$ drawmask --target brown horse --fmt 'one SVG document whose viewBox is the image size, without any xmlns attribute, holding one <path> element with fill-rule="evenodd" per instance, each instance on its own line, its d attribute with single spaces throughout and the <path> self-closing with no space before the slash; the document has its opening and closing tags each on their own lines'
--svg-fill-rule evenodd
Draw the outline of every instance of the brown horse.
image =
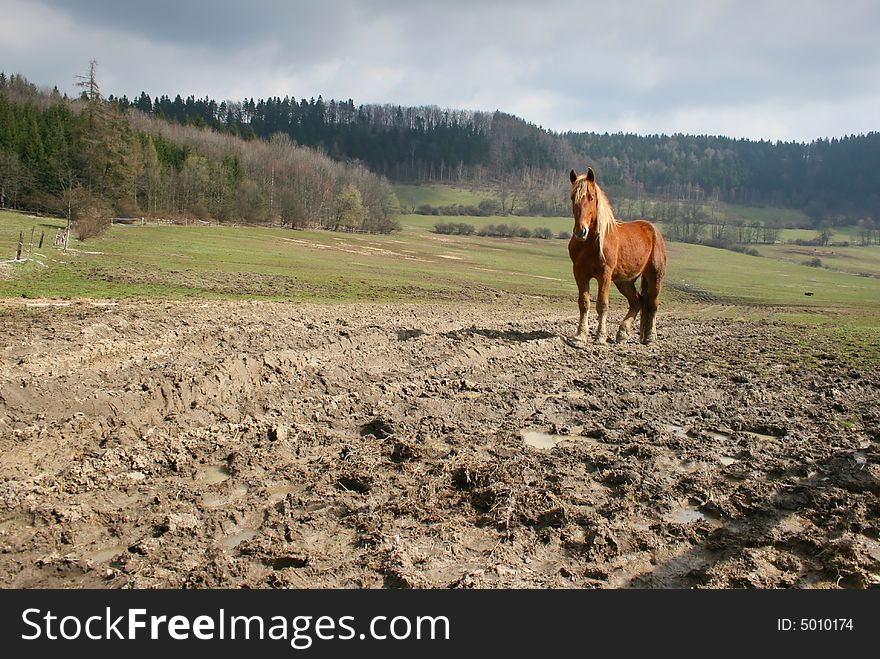
<svg viewBox="0 0 880 659">
<path fill-rule="evenodd" d="M 588 316 L 590 305 L 589 281 L 594 277 L 598 283 L 597 300 L 598 324 L 595 336 L 596 344 L 605 344 L 607 339 L 607 321 L 610 285 L 612 281 L 629 302 L 629 310 L 620 325 L 616 337 L 618 343 L 625 341 L 630 335 L 634 319 L 641 310 L 640 341 L 646 344 L 656 340 L 655 319 L 666 266 L 666 252 L 664 240 L 656 227 L 648 221 L 619 222 L 614 216 L 606 195 L 596 183 L 593 169 L 589 168 L 586 174 L 579 176 L 573 168 L 570 173 L 572 206 L 574 219 L 574 231 L 568 247 L 579 292 L 578 300 L 580 315 L 576 339 L 582 341 L 588 337 Z M 641 293 L 636 291 L 635 280 L 641 275 Z"/>
</svg>

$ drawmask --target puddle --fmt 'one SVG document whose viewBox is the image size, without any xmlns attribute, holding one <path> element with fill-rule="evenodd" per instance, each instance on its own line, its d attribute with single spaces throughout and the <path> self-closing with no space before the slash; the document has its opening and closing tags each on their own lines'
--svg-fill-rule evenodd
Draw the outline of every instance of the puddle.
<svg viewBox="0 0 880 659">
<path fill-rule="evenodd" d="M 675 424 L 666 424 L 665 429 L 670 432 L 675 436 L 683 438 L 692 438 L 688 431 L 683 426 Z"/>
<path fill-rule="evenodd" d="M 521 435 L 523 439 L 524 444 L 533 448 L 544 450 L 550 450 L 559 444 L 564 442 L 579 443 L 585 443 L 598 445 L 602 444 L 597 440 L 579 435 L 565 435 L 555 434 L 539 431 L 522 431 Z"/>
<path fill-rule="evenodd" d="M 686 506 L 685 507 L 681 507 L 671 512 L 667 519 L 672 522 L 682 524 L 687 524 L 701 520 L 705 521 L 708 519 L 705 514 L 694 508 Z"/>
<path fill-rule="evenodd" d="M 712 439 L 718 441 L 723 441 L 730 440 L 732 436 L 732 432 L 713 430 L 708 430 L 696 431 L 692 429 L 688 430 L 683 426 L 675 424 L 666 424 L 666 430 L 675 436 L 683 438 L 694 439 L 703 436 L 707 436 Z"/>
<path fill-rule="evenodd" d="M 754 439 L 760 441 L 770 442 L 772 443 L 777 442 L 782 438 L 778 436 L 750 431 L 743 431 Z"/>
<path fill-rule="evenodd" d="M 242 529 L 235 533 L 225 537 L 219 541 L 220 546 L 227 551 L 235 549 L 240 544 L 255 537 L 258 532 L 254 529 Z"/>
<path fill-rule="evenodd" d="M 537 431 L 523 431 L 522 436 L 525 445 L 538 449 L 552 449 L 559 443 L 570 438 L 566 436 Z"/>
<path fill-rule="evenodd" d="M 670 473 L 691 474 L 706 468 L 707 464 L 703 462 L 692 460 L 679 458 L 675 453 L 669 450 L 661 450 L 658 454 L 653 457 L 654 468 L 660 471 Z"/>
<path fill-rule="evenodd" d="M 700 521 L 715 525 L 719 525 L 718 519 L 704 513 L 688 503 L 683 503 L 663 517 L 666 521 L 678 524 L 689 524 Z"/>
<path fill-rule="evenodd" d="M 779 520 L 777 524 L 777 528 L 780 533 L 788 535 L 797 536 L 804 534 L 811 525 L 806 519 L 796 514 L 792 513 Z"/>
<path fill-rule="evenodd" d="M 120 544 L 108 548 L 102 549 L 86 557 L 87 560 L 93 563 L 106 563 L 119 554 L 126 554 L 128 550 L 127 544 Z"/>
<path fill-rule="evenodd" d="M 268 495 L 269 501 L 274 503 L 284 499 L 288 495 L 302 488 L 290 483 L 289 481 L 282 481 L 282 482 L 271 485 L 266 488 L 266 492 Z"/>
<path fill-rule="evenodd" d="M 732 439 L 733 435 L 733 431 L 714 430 L 704 430 L 700 431 L 688 430 L 683 426 L 676 424 L 666 424 L 665 429 L 676 437 L 692 439 L 704 435 L 714 440 L 721 441 L 727 441 Z M 753 431 L 743 430 L 742 434 L 749 436 L 753 439 L 760 441 L 777 442 L 782 438 L 777 436 Z"/>
<path fill-rule="evenodd" d="M 230 492 L 226 494 L 212 493 L 206 493 L 201 499 L 203 507 L 210 508 L 220 507 L 239 500 L 248 494 L 248 488 L 244 485 L 237 485 L 232 488 Z"/>
<path fill-rule="evenodd" d="M 197 465 L 196 472 L 194 479 L 199 484 L 209 485 L 223 482 L 229 479 L 230 475 L 225 465 Z"/>
</svg>

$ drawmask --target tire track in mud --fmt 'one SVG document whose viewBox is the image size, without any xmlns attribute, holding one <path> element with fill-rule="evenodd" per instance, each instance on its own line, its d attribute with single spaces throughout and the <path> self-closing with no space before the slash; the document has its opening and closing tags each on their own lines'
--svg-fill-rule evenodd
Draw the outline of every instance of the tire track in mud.
<svg viewBox="0 0 880 659">
<path fill-rule="evenodd" d="M 880 575 L 878 524 L 877 379 L 835 359 L 832 346 L 816 346 L 818 361 L 794 363 L 786 329 L 771 323 L 692 319 L 685 314 L 661 317 L 661 344 L 574 348 L 563 340 L 575 327 L 570 309 L 563 312 L 526 299 L 480 306 L 316 305 L 218 302 L 191 304 L 123 303 L 110 309 L 73 308 L 0 317 L 0 450 L 0 582 L 10 586 L 497 587 L 749 587 L 871 585 Z M 525 444 L 525 431 L 538 432 L 548 449 Z"/>
</svg>

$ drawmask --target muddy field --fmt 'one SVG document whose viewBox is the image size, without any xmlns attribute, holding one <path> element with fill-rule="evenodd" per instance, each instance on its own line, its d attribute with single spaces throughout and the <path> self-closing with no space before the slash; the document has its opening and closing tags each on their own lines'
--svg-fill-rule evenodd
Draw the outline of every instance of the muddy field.
<svg viewBox="0 0 880 659">
<path fill-rule="evenodd" d="M 4 303 L 0 326 L 0 584 L 6 587 L 327 587 L 538 588 L 589 587 L 863 587 L 880 585 L 880 447 L 877 373 L 837 359 L 833 346 L 812 345 L 807 356 L 789 328 L 769 322 L 701 320 L 684 311 L 659 315 L 660 344 L 573 347 L 564 338 L 575 331 L 575 308 L 545 307 L 526 299 L 479 306 L 303 305 L 237 302 L 72 304 L 59 307 Z"/>
</svg>

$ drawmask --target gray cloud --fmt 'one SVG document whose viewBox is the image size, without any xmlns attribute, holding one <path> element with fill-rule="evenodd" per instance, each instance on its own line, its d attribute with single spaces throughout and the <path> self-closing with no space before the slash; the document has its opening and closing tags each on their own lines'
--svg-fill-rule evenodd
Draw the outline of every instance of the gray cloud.
<svg viewBox="0 0 880 659">
<path fill-rule="evenodd" d="M 719 133 L 740 136 L 808 140 L 815 137 L 876 130 L 880 107 L 880 56 L 873 42 L 880 26 L 880 3 L 868 0 L 841 3 L 668 0 L 664 2 L 484 1 L 421 2 L 340 0 L 336 2 L 170 2 L 162 0 L 146 3 L 93 0 L 0 0 L 0 8 L 14 38 L 0 41 L 0 68 L 22 72 L 36 82 L 66 87 L 92 56 L 98 59 L 105 93 L 191 93 L 220 99 L 280 95 L 352 98 L 357 102 L 384 102 L 508 111 L 553 130 Z"/>
</svg>

